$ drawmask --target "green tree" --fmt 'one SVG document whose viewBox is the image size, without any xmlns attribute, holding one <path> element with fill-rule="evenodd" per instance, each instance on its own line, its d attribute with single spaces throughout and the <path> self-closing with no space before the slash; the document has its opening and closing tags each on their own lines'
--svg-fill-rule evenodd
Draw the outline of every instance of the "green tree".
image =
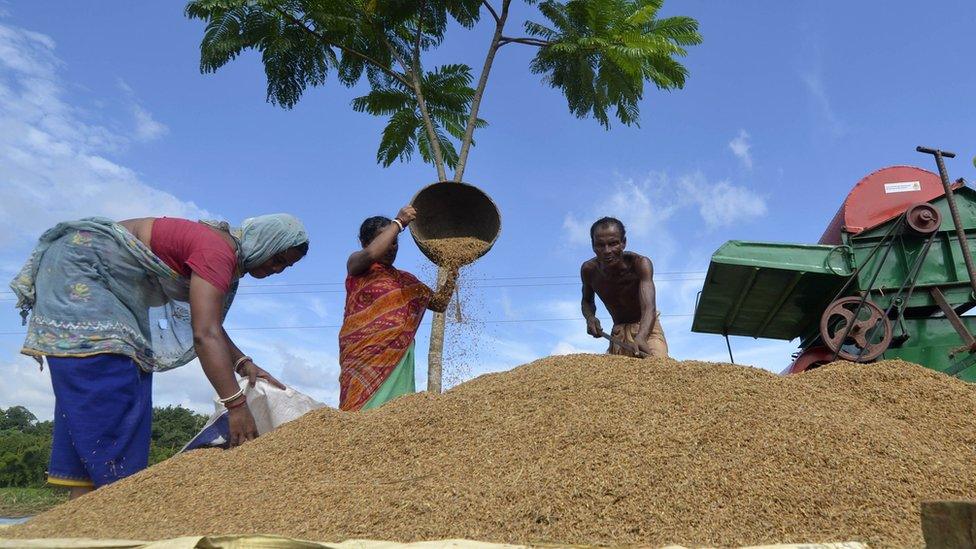
<svg viewBox="0 0 976 549">
<path fill-rule="evenodd" d="M 647 81 L 662 90 L 683 88 L 688 71 L 675 59 L 686 55 L 686 47 L 700 43 L 697 21 L 688 17 L 657 17 L 664 0 L 547 0 L 537 3 L 539 21 L 523 21 L 524 36 L 506 35 L 512 0 L 191 0 L 186 7 L 186 16 L 207 21 L 201 45 L 201 72 L 212 73 L 248 49 L 260 51 L 267 78 L 267 99 L 288 109 L 297 104 L 306 88 L 325 84 L 331 72 L 347 88 L 366 80 L 372 92 L 353 101 L 353 109 L 388 118 L 377 152 L 377 161 L 387 167 L 396 160 L 408 161 L 418 150 L 423 161 L 433 165 L 440 180 L 447 180 L 447 168 L 454 169 L 453 181 L 462 181 L 475 130 L 486 125 L 478 113 L 497 52 L 508 44 L 534 48 L 536 52 L 529 69 L 565 96 L 570 112 L 579 117 L 592 116 L 607 129 L 613 117 L 628 126 L 639 122 L 639 106 Z M 464 29 L 472 29 L 484 14 L 494 23 L 481 71 L 473 89 L 471 68 L 459 63 L 426 69 L 423 61 L 431 51 L 442 45 L 451 20 Z M 428 390 L 440 392 L 444 315 L 436 312 L 433 319 L 429 357 Z M 438 285 L 446 274 L 442 268 L 438 274 Z"/>
<path fill-rule="evenodd" d="M 158 445 L 166 447 L 183 447 L 193 436 L 197 434 L 206 422 L 207 417 L 180 406 L 168 406 L 153 408 L 152 441 Z"/>
<path fill-rule="evenodd" d="M 34 427 L 37 422 L 36 416 L 23 406 L 14 406 L 0 411 L 0 430 L 4 430 L 11 429 L 19 431 L 27 431 Z"/>
<path fill-rule="evenodd" d="M 23 406 L 16 406 L 0 411 L 0 487 L 39 487 L 45 484 L 53 430 L 53 421 L 37 421 L 36 416 Z M 207 417 L 180 406 L 154 407 L 150 451 L 150 464 L 155 464 L 175 454 L 204 426 Z"/>
<path fill-rule="evenodd" d="M 206 422 L 207 417 L 180 406 L 168 406 L 164 408 L 156 406 L 153 410 L 153 419 L 149 461 L 151 466 L 168 458 L 175 454 L 200 431 Z"/>
</svg>

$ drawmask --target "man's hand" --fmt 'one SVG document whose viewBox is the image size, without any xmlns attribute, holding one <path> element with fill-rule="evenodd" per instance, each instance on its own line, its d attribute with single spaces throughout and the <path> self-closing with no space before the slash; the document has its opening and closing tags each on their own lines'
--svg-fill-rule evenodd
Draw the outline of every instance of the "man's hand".
<svg viewBox="0 0 976 549">
<path fill-rule="evenodd" d="M 252 361 L 249 360 L 244 362 L 241 367 L 239 373 L 243 377 L 248 377 L 250 386 L 253 387 L 256 383 L 257 379 L 261 379 L 282 390 L 286 389 L 286 386 L 279 381 L 270 374 L 258 366 Z"/>
<path fill-rule="evenodd" d="M 257 438 L 258 434 L 253 416 L 247 406 L 245 405 L 228 410 L 228 418 L 230 439 L 229 443 L 232 448 L 240 445 L 247 441 Z"/>
<path fill-rule="evenodd" d="M 599 338 L 602 337 L 602 328 L 599 319 L 595 317 L 587 320 L 587 333 L 595 338 Z"/>
<path fill-rule="evenodd" d="M 399 221 L 403 224 L 404 228 L 410 224 L 416 217 L 417 213 L 414 207 L 409 204 L 400 209 L 396 217 Z"/>
<path fill-rule="evenodd" d="M 636 342 L 635 342 L 638 349 L 645 355 L 640 357 L 645 359 L 652 358 L 652 352 L 649 345 L 646 340 L 646 338 L 638 338 Z"/>
</svg>

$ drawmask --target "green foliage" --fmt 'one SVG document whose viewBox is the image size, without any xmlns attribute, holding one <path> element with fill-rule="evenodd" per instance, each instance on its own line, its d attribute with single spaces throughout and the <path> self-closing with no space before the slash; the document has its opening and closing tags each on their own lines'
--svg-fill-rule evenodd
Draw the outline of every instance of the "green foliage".
<svg viewBox="0 0 976 549">
<path fill-rule="evenodd" d="M 28 431 L 36 425 L 38 418 L 23 406 L 14 406 L 4 410 L 0 410 L 0 430 L 14 429 L 20 431 Z"/>
<path fill-rule="evenodd" d="M 473 100 L 471 70 L 467 65 L 447 64 L 430 71 L 423 70 L 422 54 L 441 45 L 451 20 L 471 29 L 481 17 L 483 0 L 191 0 L 186 7 L 186 16 L 207 22 L 201 45 L 201 72 L 214 72 L 247 50 L 260 52 L 267 79 L 267 100 L 288 109 L 296 105 L 307 88 L 324 85 L 332 72 L 342 86 L 353 87 L 365 78 L 372 91 L 352 102 L 354 110 L 388 118 L 377 153 L 377 161 L 387 167 L 396 160 L 409 161 L 417 150 L 426 163 L 436 163 L 430 133 L 434 133 L 445 165 L 453 168 L 459 163 L 455 141 L 463 139 Z M 593 116 L 608 129 L 611 115 L 627 125 L 637 124 L 645 80 L 664 90 L 683 88 L 688 72 L 675 58 L 687 55 L 685 47 L 700 43 L 697 21 L 688 17 L 656 18 L 664 0 L 544 0 L 537 5 L 547 24 L 528 21 L 524 28 L 533 38 L 505 38 L 501 43 L 522 43 L 539 49 L 529 68 L 565 94 L 570 111 L 578 117 Z M 430 119 L 425 121 L 420 102 L 428 103 Z"/>
<path fill-rule="evenodd" d="M 388 86 L 376 87 L 367 95 L 354 99 L 352 103 L 354 110 L 380 116 L 389 116 L 389 122 L 384 130 L 377 154 L 377 161 L 385 167 L 397 160 L 406 161 L 410 159 L 415 148 L 419 150 L 424 161 L 430 163 L 433 159 L 429 136 L 425 129 L 421 114 L 411 88 L 397 80 Z M 421 87 L 430 115 L 436 126 L 436 132 L 445 164 L 454 169 L 458 160 L 458 153 L 444 132 L 458 139 L 463 137 L 473 91 L 469 85 L 471 81 L 470 67 L 458 64 L 441 66 L 423 76 Z M 478 128 L 487 125 L 486 121 L 478 119 Z"/>
<path fill-rule="evenodd" d="M 610 110 L 625 125 L 637 124 L 639 120 L 638 102 L 642 99 L 645 79 L 661 89 L 683 88 L 688 72 L 674 57 L 686 56 L 685 46 L 699 44 L 701 40 L 696 20 L 686 17 L 655 18 L 664 0 L 571 0 L 565 3 L 548 0 L 540 3 L 539 10 L 549 21 L 549 26 L 529 21 L 525 25 L 526 32 L 545 41 L 548 45 L 540 48 L 530 65 L 533 73 L 544 74 L 545 82 L 565 93 L 571 113 L 579 117 L 593 116 L 607 129 L 610 125 Z"/>
<path fill-rule="evenodd" d="M 45 473 L 50 451 L 51 439 L 49 434 L 40 434 L 9 429 L 0 431 L 0 486 L 7 487 L 31 487 L 42 486 L 45 481 Z"/>
<path fill-rule="evenodd" d="M 51 421 L 38 422 L 35 416 L 22 406 L 16 406 L 0 411 L 0 488 L 19 487 L 40 487 L 44 485 L 50 452 L 53 425 Z M 179 406 L 171 406 L 163 408 L 154 408 L 150 452 L 150 464 L 155 464 L 173 455 L 201 429 L 206 421 L 206 417 Z"/>
<path fill-rule="evenodd" d="M 440 45 L 451 19 L 466 27 L 474 26 L 480 14 L 480 0 L 379 0 L 338 2 L 322 0 L 192 0 L 186 7 L 186 16 L 208 21 L 201 45 L 201 72 L 214 72 L 249 48 L 261 52 L 267 78 L 267 99 L 287 109 L 294 106 L 307 88 L 324 84 L 331 70 L 335 70 L 339 82 L 346 87 L 354 86 L 365 76 L 373 91 L 365 103 L 354 101 L 354 109 L 373 112 L 372 103 L 390 119 L 379 148 L 378 161 L 388 167 L 395 159 L 408 160 L 418 148 L 424 161 L 434 163 L 431 144 L 418 109 L 412 75 L 420 66 L 415 54 Z M 428 98 L 437 138 L 449 165 L 457 164 L 457 152 L 447 136 L 459 137 L 456 120 L 463 127 L 473 91 L 467 85 L 470 81 L 470 69 L 462 65 L 452 65 L 424 74 L 420 86 L 424 93 L 445 96 Z M 391 110 L 382 106 L 393 94 L 409 103 Z M 456 89 L 461 80 L 465 90 Z"/>
<path fill-rule="evenodd" d="M 153 408 L 152 431 L 152 441 L 161 447 L 181 447 L 200 431 L 208 418 L 181 406 L 168 406 L 164 408 L 158 407 Z"/>
<path fill-rule="evenodd" d="M 45 511 L 67 500 L 68 494 L 67 489 L 46 486 L 44 487 L 12 487 L 0 488 L 0 516 L 9 517 L 16 517 L 31 516 Z"/>
</svg>

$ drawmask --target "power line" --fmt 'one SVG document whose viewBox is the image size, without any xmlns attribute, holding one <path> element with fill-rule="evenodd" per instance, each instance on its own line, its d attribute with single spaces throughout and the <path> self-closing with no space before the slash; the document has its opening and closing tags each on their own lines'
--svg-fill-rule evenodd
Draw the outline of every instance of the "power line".
<svg viewBox="0 0 976 549">
<path fill-rule="evenodd" d="M 566 283 L 555 282 L 551 283 L 519 284 L 479 285 L 460 286 L 464 289 L 503 288 L 549 287 L 562 286 L 572 286 L 577 287 L 581 284 L 578 282 L 570 282 Z M 286 291 L 255 292 L 253 291 L 241 292 L 236 295 L 241 296 L 264 295 L 314 294 L 345 293 L 344 289 L 339 290 L 308 290 Z M 672 279 L 660 280 L 656 281 L 658 282 L 705 280 L 704 277 L 698 278 Z"/>
<path fill-rule="evenodd" d="M 282 330 L 321 329 L 332 329 L 341 328 L 342 325 L 332 324 L 334 325 L 305 325 L 283 326 L 263 326 L 229 327 L 225 329 L 228 331 Z M 471 324 L 501 324 L 524 323 L 560 322 L 573 321 L 582 322 L 585 320 L 581 317 L 573 318 L 550 318 L 528 319 L 508 319 L 486 320 L 474 320 Z M 692 312 L 687 314 L 661 314 L 660 317 L 690 317 L 695 315 Z M 0 335 L 25 335 L 25 332 L 17 331 L 0 332 Z M 429 326 L 430 322 L 421 325 Z"/>
<path fill-rule="evenodd" d="M 525 280 L 569 279 L 579 280 L 579 274 L 572 275 L 542 275 L 522 276 L 474 277 L 465 279 L 470 282 L 512 280 L 512 281 Z M 678 281 L 704 279 L 705 271 L 665 271 L 655 273 L 655 281 Z M 297 283 L 263 284 L 241 284 L 240 289 L 265 289 L 304 286 L 344 286 L 344 282 L 301 282 Z M 504 285 L 475 285 L 470 287 L 507 287 Z M 666 276 L 684 276 L 687 275 L 700 275 L 691 277 L 673 278 L 658 278 Z M 14 294 L 9 290 L 0 290 L 0 294 Z M 254 292 L 243 292 L 238 295 L 258 294 Z M 559 285 L 560 283 L 548 283 L 543 285 Z M 566 285 L 574 285 L 577 283 L 561 283 Z M 517 286 L 531 286 L 531 284 L 522 284 Z"/>
<path fill-rule="evenodd" d="M 580 282 L 552 282 L 548 283 L 510 284 L 482 284 L 462 286 L 460 287 L 467 289 L 500 288 L 522 288 L 579 286 Z M 243 291 L 237 293 L 237 297 L 260 295 L 281 295 L 304 294 L 338 294 L 345 293 L 346 289 L 311 289 L 309 290 L 281 291 Z M 704 280 L 706 277 L 689 277 L 685 278 L 657 279 L 656 282 L 678 282 Z M 12 297 L 0 297 L 0 303 L 7 302 L 12 303 L 17 300 Z M 248 288 L 266 288 L 269 286 L 248 286 Z M 279 287 L 289 286 L 291 285 L 279 285 Z"/>
</svg>

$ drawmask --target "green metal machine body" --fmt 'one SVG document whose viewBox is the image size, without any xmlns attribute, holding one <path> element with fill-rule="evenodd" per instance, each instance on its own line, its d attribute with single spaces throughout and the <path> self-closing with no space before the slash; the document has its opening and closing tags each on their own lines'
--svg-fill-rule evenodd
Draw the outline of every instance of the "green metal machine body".
<svg viewBox="0 0 976 549">
<path fill-rule="evenodd" d="M 856 186 L 819 244 L 811 245 L 729 241 L 714 252 L 696 308 L 692 332 L 788 340 L 799 339 L 800 352 L 785 373 L 802 371 L 835 359 L 865 361 L 898 358 L 976 382 L 976 346 L 971 334 L 976 331 L 976 317 L 958 316 L 976 305 L 968 271 L 946 195 L 934 187 L 936 174 L 909 172 L 903 167 L 877 171 Z M 970 251 L 976 252 L 976 192 L 958 183 L 952 195 Z M 915 192 L 897 190 L 916 182 L 917 196 L 877 197 L 877 189 L 897 189 L 892 194 Z M 862 211 L 852 210 L 852 198 L 861 198 Z M 866 226 L 852 226 L 862 220 Z M 903 181 L 908 176 L 919 180 Z"/>
</svg>

